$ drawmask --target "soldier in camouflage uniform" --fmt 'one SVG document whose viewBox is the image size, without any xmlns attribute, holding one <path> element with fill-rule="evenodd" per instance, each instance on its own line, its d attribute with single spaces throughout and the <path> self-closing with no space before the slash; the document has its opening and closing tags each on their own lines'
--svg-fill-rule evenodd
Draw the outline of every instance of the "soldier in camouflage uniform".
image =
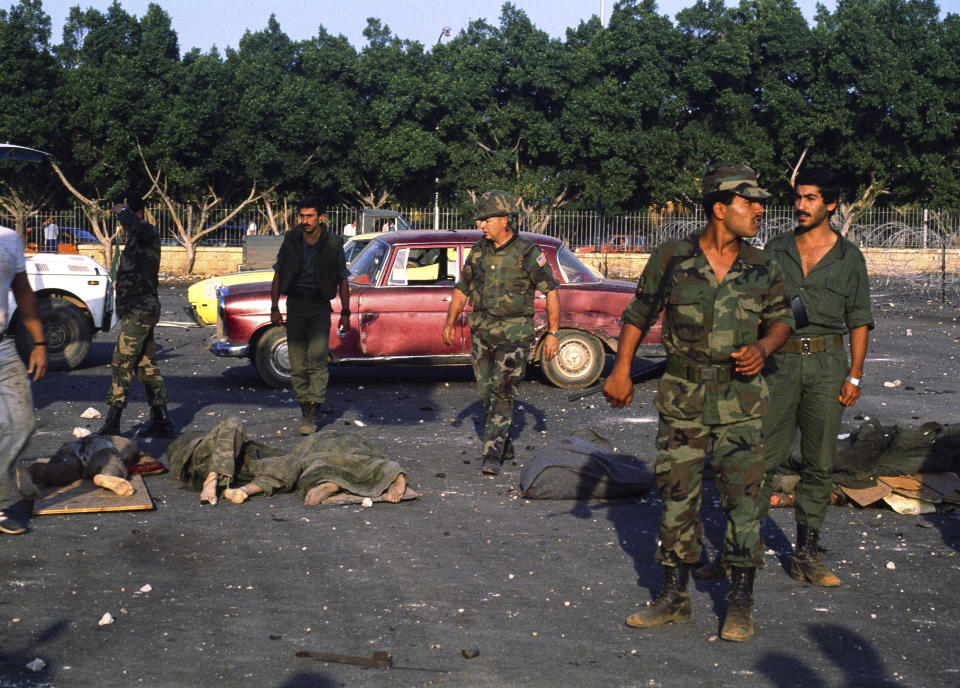
<svg viewBox="0 0 960 688">
<path fill-rule="evenodd" d="M 144 435 L 158 437 L 173 437 L 175 433 L 167 408 L 167 391 L 155 359 L 156 355 L 154 328 L 159 320 L 160 304 L 158 293 L 158 277 L 161 254 L 160 240 L 156 229 L 143 219 L 143 201 L 138 193 L 129 190 L 122 193 L 112 211 L 126 234 L 124 250 L 120 254 L 115 286 L 115 307 L 119 321 L 119 333 L 111 364 L 112 382 L 106 398 L 109 408 L 105 422 L 97 434 L 119 436 L 121 415 L 128 399 L 133 371 L 144 386 L 151 413 L 150 423 Z"/>
<path fill-rule="evenodd" d="M 523 376 L 535 334 L 533 321 L 535 291 L 546 294 L 548 331 L 543 344 L 543 357 L 552 358 L 558 350 L 559 299 L 556 290 L 557 284 L 543 251 L 530 239 L 518 235 L 516 230 L 517 204 L 510 194 L 501 190 L 491 190 L 480 197 L 474 219 L 485 236 L 472 247 L 455 288 L 441 336 L 448 346 L 455 336 L 455 323 L 468 301 L 473 308 L 468 318 L 472 342 L 472 360 L 479 393 L 486 417 L 482 454 L 482 473 L 497 475 L 503 461 L 513 459 L 514 452 L 510 436 L 516 387 Z"/>
<path fill-rule="evenodd" d="M 709 165 L 704 181 L 703 205 L 709 221 L 705 229 L 682 240 L 666 242 L 652 254 L 640 278 L 635 296 L 624 313 L 616 361 L 603 392 L 612 407 L 628 406 L 633 396 L 630 366 L 650 313 L 664 309 L 662 339 L 668 361 L 654 403 L 659 415 L 655 477 L 664 506 L 660 526 L 660 545 L 655 559 L 664 566 L 664 585 L 652 604 L 627 618 L 628 626 L 649 627 L 691 621 L 692 613 L 687 585 L 691 565 L 700 560 L 702 540 L 700 513 L 702 472 L 708 452 L 717 475 L 716 484 L 728 522 L 724 540 L 724 558 L 734 569 L 721 638 L 741 641 L 753 635 L 752 592 L 755 571 L 763 562 L 756 503 L 764 473 L 762 418 L 770 395 L 760 372 L 765 361 L 787 338 L 794 324 L 781 271 L 745 240 L 757 234 L 763 212 L 762 201 L 771 196 L 758 186 L 755 173 L 747 167 L 729 164 Z"/>
</svg>

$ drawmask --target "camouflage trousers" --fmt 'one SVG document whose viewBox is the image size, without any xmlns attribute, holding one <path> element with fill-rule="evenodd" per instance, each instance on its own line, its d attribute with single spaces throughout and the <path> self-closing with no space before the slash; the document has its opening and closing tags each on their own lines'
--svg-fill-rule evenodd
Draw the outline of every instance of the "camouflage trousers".
<svg viewBox="0 0 960 688">
<path fill-rule="evenodd" d="M 494 344 L 483 341 L 481 337 L 475 336 L 472 340 L 472 362 L 479 394 L 485 413 L 485 422 L 482 453 L 483 458 L 492 458 L 497 461 L 511 460 L 514 456 L 514 449 L 509 435 L 513 419 L 513 411 L 517 385 L 523 379 L 531 343 L 527 340 L 519 342 L 501 342 Z"/>
<path fill-rule="evenodd" d="M 708 452 L 716 475 L 716 486 L 727 522 L 723 546 L 723 561 L 733 566 L 761 567 L 763 563 L 758 513 L 758 497 L 765 470 L 761 424 L 761 418 L 721 425 L 706 425 L 694 420 L 686 420 L 660 415 L 657 443 L 658 453 L 655 470 L 657 483 L 664 509 L 660 524 L 660 546 L 655 558 L 659 562 L 695 563 L 700 560 L 703 537 L 700 511 L 702 496 L 702 474 Z"/>
<path fill-rule="evenodd" d="M 135 307 L 122 316 L 119 325 L 119 333 L 111 362 L 112 381 L 106 400 L 109 405 L 122 407 L 126 406 L 130 388 L 131 378 L 134 372 L 145 388 L 148 404 L 152 406 L 163 406 L 167 404 L 167 391 L 159 369 L 156 364 L 156 350 L 154 336 L 154 328 L 159 320 L 159 303 Z"/>
</svg>

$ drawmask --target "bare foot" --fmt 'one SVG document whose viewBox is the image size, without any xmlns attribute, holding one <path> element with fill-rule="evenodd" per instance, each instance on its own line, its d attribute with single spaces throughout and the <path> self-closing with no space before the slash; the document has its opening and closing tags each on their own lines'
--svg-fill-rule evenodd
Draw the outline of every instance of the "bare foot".
<svg viewBox="0 0 960 688">
<path fill-rule="evenodd" d="M 200 498 L 201 504 L 208 503 L 212 505 L 216 505 L 217 501 L 218 473 L 212 472 L 207 475 L 204 481 Z"/>
<path fill-rule="evenodd" d="M 388 488 L 383 498 L 388 502 L 393 503 L 399 503 L 401 500 L 406 489 L 406 482 L 405 475 L 401 473 L 393 483 Z"/>
<path fill-rule="evenodd" d="M 339 486 L 335 483 L 331 482 L 325 482 L 310 489 L 305 496 L 304 503 L 307 506 L 316 506 L 322 504 L 328 498 L 340 490 Z"/>
<path fill-rule="evenodd" d="M 227 499 L 236 504 L 240 504 L 247 500 L 248 497 L 263 492 L 263 490 L 260 486 L 253 483 L 251 483 L 236 489 L 227 488 L 222 495 Z"/>
<path fill-rule="evenodd" d="M 125 479 L 119 477 L 100 474 L 96 474 L 93 479 L 94 484 L 107 489 L 113 492 L 119 496 L 129 496 L 133 494 L 134 490 L 131 484 Z"/>
</svg>

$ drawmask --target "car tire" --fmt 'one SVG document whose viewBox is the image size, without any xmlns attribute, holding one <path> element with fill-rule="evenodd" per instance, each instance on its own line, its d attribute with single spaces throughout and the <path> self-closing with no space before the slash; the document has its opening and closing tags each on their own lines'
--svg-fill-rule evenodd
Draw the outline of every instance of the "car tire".
<svg viewBox="0 0 960 688">
<path fill-rule="evenodd" d="M 279 389 L 287 389 L 291 387 L 291 381 L 290 376 L 291 370 L 287 348 L 287 340 L 285 328 L 277 326 L 270 329 L 261 336 L 256 347 L 254 358 L 255 367 L 263 380 L 273 387 Z"/>
<path fill-rule="evenodd" d="M 605 364 L 604 350 L 601 342 L 591 334 L 576 330 L 564 330 L 560 332 L 558 353 L 550 360 L 541 359 L 540 364 L 546 379 L 556 386 L 568 389 L 578 389 L 592 385 L 599 379 Z"/>
<path fill-rule="evenodd" d="M 80 365 L 89 351 L 91 345 L 93 326 L 88 316 L 79 308 L 71 302 L 61 298 L 40 298 L 37 303 L 38 313 L 43 327 L 44 337 L 47 342 L 47 367 L 51 370 L 65 370 L 72 369 Z M 21 318 L 16 328 L 15 339 L 18 351 L 24 362 L 28 361 L 33 347 L 33 339 Z"/>
</svg>

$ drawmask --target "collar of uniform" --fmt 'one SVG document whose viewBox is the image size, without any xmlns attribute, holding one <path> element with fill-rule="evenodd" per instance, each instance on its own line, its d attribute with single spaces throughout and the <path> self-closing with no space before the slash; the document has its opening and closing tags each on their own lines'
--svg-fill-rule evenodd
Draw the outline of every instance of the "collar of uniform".
<svg viewBox="0 0 960 688">
<path fill-rule="evenodd" d="M 819 266 L 825 259 L 834 257 L 835 252 L 837 251 L 836 260 L 844 260 L 847 249 L 847 240 L 836 230 L 831 227 L 831 231 L 835 233 L 837 240 L 834 244 L 817 265 Z M 794 241 L 790 243 L 789 251 L 796 254 L 795 256 L 798 261 L 800 260 L 799 250 L 796 244 L 797 228 L 795 228 L 792 233 Z"/>
<path fill-rule="evenodd" d="M 491 249 L 495 251 L 501 251 L 505 249 L 509 246 L 516 241 L 519 235 L 517 232 L 514 232 L 510 239 L 501 246 L 497 247 L 493 240 L 487 239 L 486 240 Z"/>
</svg>

